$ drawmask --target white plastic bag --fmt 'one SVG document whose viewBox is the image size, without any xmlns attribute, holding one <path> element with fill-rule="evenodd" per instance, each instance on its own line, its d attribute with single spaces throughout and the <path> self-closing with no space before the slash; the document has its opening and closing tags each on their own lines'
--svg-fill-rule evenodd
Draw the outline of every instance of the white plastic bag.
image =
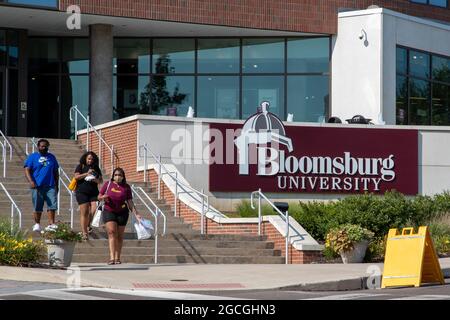
<svg viewBox="0 0 450 320">
<path fill-rule="evenodd" d="M 99 228 L 102 223 L 103 225 L 102 215 L 103 205 L 99 205 L 94 215 L 91 225 L 93 227 Z"/>
<path fill-rule="evenodd" d="M 136 231 L 138 240 L 143 240 L 150 239 L 154 233 L 154 229 L 151 220 L 141 219 L 140 223 L 139 221 L 134 223 L 134 227 Z"/>
</svg>

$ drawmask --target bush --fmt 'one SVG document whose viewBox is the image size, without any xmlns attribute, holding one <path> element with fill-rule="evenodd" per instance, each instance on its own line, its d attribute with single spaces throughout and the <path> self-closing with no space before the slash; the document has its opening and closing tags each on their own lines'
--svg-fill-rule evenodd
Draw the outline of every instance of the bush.
<svg viewBox="0 0 450 320">
<path fill-rule="evenodd" d="M 236 208 L 236 209 L 239 213 L 241 217 L 258 217 L 258 212 L 257 201 L 255 201 L 255 208 L 257 209 L 252 209 L 250 201 L 245 200 L 240 202 Z M 262 205 L 262 209 L 261 211 L 262 215 L 272 215 L 276 214 L 273 211 L 272 207 L 269 205 Z"/>
<path fill-rule="evenodd" d="M 442 221 L 436 220 L 430 224 L 429 228 L 432 239 L 438 255 L 443 256 L 447 256 L 450 252 L 450 225 L 449 225 Z"/>
<path fill-rule="evenodd" d="M 0 223 L 0 265 L 17 266 L 27 266 L 38 263 L 42 259 L 44 251 L 43 252 L 44 247 L 42 242 L 35 242 L 30 238 L 26 240 L 26 233 L 20 231 L 16 226 L 11 233 L 11 226 L 8 222 L 2 221 Z"/>
<path fill-rule="evenodd" d="M 330 248 L 334 251 L 340 253 L 349 251 L 353 249 L 355 244 L 361 241 L 367 240 L 369 241 L 373 238 L 374 234 L 370 231 L 358 225 L 346 224 L 333 229 L 327 234 L 326 241 L 326 247 Z"/>
</svg>

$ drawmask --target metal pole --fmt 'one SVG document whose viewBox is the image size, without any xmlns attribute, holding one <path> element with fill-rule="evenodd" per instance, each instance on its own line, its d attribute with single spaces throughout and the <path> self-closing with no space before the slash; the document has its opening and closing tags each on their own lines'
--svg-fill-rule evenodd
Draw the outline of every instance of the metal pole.
<svg viewBox="0 0 450 320">
<path fill-rule="evenodd" d="M 71 210 L 71 227 L 73 230 L 74 216 L 73 201 L 73 192 L 70 192 L 70 196 Z"/>
<path fill-rule="evenodd" d="M 284 263 L 289 264 L 289 214 L 287 210 L 286 213 L 286 262 Z"/>
<path fill-rule="evenodd" d="M 176 181 L 175 182 L 175 192 L 174 196 L 175 194 L 174 201 L 174 216 L 177 217 L 177 208 L 178 192 L 178 183 L 177 172 L 175 172 Z"/>
<path fill-rule="evenodd" d="M 161 199 L 161 181 L 162 171 L 161 173 L 162 168 L 161 159 L 161 155 L 158 156 L 159 167 L 158 184 L 158 199 Z M 176 180 L 175 182 L 177 183 Z"/>
<path fill-rule="evenodd" d="M 32 153 L 36 152 L 35 151 L 35 137 L 33 137 L 32 140 Z"/>
<path fill-rule="evenodd" d="M 148 167 L 147 159 L 148 153 L 147 148 L 144 144 L 144 183 L 147 183 L 147 165 Z"/>
<path fill-rule="evenodd" d="M 75 140 L 78 141 L 78 137 L 77 133 L 78 129 L 78 109 L 76 108 L 74 108 L 75 114 Z"/>
<path fill-rule="evenodd" d="M 88 114 L 87 119 L 87 138 L 86 151 L 89 151 L 89 131 L 90 127 L 89 129 L 90 124 L 89 120 L 90 118 Z"/>
<path fill-rule="evenodd" d="M 201 191 L 202 195 L 202 206 L 201 223 L 201 233 L 203 236 L 204 232 L 204 205 L 205 199 L 203 193 L 204 193 L 203 190 L 204 192 L 203 188 Z"/>
<path fill-rule="evenodd" d="M 2 145 L 3 157 L 3 177 L 6 178 L 6 148 L 5 144 Z"/>
<path fill-rule="evenodd" d="M 114 170 L 114 145 L 112 145 L 111 148 L 111 175 L 113 174 Z"/>
<path fill-rule="evenodd" d="M 11 234 L 13 234 L 14 220 L 14 207 L 12 202 L 11 204 Z"/>
<path fill-rule="evenodd" d="M 155 228 L 155 264 L 159 263 L 158 262 L 158 219 L 159 213 L 157 209 L 156 209 Z"/>
<path fill-rule="evenodd" d="M 58 212 L 57 214 L 59 217 L 60 213 L 60 203 L 61 187 L 61 168 L 59 168 L 58 171 L 59 175 L 58 184 L 58 206 L 57 204 Z"/>
<path fill-rule="evenodd" d="M 99 165 L 102 170 L 103 170 L 102 155 L 102 149 L 103 149 L 101 144 L 102 132 L 100 128 L 99 133 L 99 139 L 98 144 L 99 150 L 98 154 L 99 152 Z"/>
<path fill-rule="evenodd" d="M 262 221 L 261 214 L 261 189 L 259 189 L 258 198 L 258 235 L 261 236 L 261 219 Z"/>
</svg>

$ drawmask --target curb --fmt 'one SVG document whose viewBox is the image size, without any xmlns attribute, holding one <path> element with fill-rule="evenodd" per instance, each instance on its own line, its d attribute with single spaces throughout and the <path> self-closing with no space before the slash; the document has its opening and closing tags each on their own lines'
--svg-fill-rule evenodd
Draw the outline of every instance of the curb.
<svg viewBox="0 0 450 320">
<path fill-rule="evenodd" d="M 278 288 L 279 290 L 288 291 L 345 291 L 358 290 L 375 289 L 367 287 L 369 277 L 367 276 L 350 279 L 340 280 L 309 284 L 302 284 L 290 286 L 282 287 Z M 442 271 L 445 279 L 450 279 L 450 268 L 443 268 Z M 377 276 L 372 278 L 372 282 L 375 284 L 381 284 L 382 276 Z M 376 289 L 380 289 L 379 287 Z"/>
</svg>

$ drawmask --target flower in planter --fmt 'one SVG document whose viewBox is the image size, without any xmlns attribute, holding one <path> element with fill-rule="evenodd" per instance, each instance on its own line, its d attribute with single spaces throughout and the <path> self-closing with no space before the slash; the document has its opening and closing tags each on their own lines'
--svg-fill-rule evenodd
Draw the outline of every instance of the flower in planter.
<svg viewBox="0 0 450 320">
<path fill-rule="evenodd" d="M 347 252 L 353 250 L 356 243 L 363 241 L 369 241 L 374 237 L 374 233 L 358 225 L 346 224 L 330 230 L 326 238 L 326 247 L 331 248 L 336 252 L 341 253 Z"/>
<path fill-rule="evenodd" d="M 78 233 L 72 230 L 68 224 L 62 223 L 56 223 L 58 224 L 48 226 L 48 227 L 44 229 L 41 233 L 44 239 L 52 241 L 59 240 L 70 242 L 81 242 L 82 238 L 82 237 L 81 233 Z"/>
</svg>

